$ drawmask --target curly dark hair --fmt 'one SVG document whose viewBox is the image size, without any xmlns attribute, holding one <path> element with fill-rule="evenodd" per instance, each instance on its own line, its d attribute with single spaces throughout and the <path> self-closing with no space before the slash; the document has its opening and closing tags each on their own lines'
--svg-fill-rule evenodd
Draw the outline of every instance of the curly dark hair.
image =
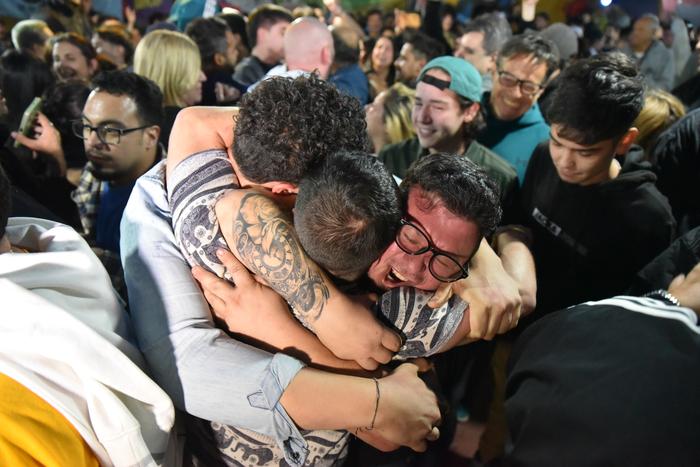
<svg viewBox="0 0 700 467">
<path fill-rule="evenodd" d="M 312 75 L 294 79 L 278 77 L 262 81 L 253 91 L 242 98 L 234 132 L 234 157 L 242 173 L 250 180 L 256 183 L 265 183 L 271 181 L 283 181 L 298 183 L 310 167 L 328 155 L 340 150 L 353 151 L 369 151 L 369 146 L 363 109 L 357 99 L 340 93 L 335 86 Z"/>
<path fill-rule="evenodd" d="M 499 190 L 496 184 L 482 169 L 465 157 L 446 153 L 436 153 L 419 159 L 410 166 L 400 186 L 405 203 L 411 187 L 416 186 L 427 192 L 434 197 L 434 203 L 442 202 L 449 211 L 458 216 L 471 220 L 477 225 L 482 236 L 490 236 L 498 226 L 502 214 Z"/>
<path fill-rule="evenodd" d="M 604 140 L 618 138 L 625 134 L 633 124 L 644 104 L 644 89 L 643 80 L 634 63 L 625 55 L 619 52 L 614 52 L 577 61 L 566 68 L 560 77 L 559 84 L 552 94 L 547 111 L 547 117 L 550 123 L 562 126 L 558 132 L 560 136 L 582 145 L 591 145 Z"/>
</svg>

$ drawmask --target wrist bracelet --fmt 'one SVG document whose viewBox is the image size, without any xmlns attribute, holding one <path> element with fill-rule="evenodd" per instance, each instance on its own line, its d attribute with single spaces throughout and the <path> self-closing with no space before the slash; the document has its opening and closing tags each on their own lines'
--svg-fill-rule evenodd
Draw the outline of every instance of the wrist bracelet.
<svg viewBox="0 0 700 467">
<path fill-rule="evenodd" d="M 662 289 L 658 289 L 648 293 L 643 296 L 645 297 L 658 299 L 667 303 L 674 306 L 681 306 L 680 301 L 676 297 L 666 290 Z"/>
<path fill-rule="evenodd" d="M 380 394 L 379 385 L 377 378 L 372 378 L 375 384 L 376 392 L 376 398 L 374 412 L 370 426 L 365 428 L 365 430 L 369 431 L 373 429 L 375 424 L 378 408 L 380 398 Z"/>
</svg>

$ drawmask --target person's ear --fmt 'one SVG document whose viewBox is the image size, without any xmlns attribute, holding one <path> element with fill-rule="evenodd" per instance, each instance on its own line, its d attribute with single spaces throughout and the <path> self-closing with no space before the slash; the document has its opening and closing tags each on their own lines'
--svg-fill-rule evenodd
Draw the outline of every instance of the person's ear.
<svg viewBox="0 0 700 467">
<path fill-rule="evenodd" d="M 557 77 L 561 72 L 561 68 L 556 68 L 558 69 L 554 70 L 544 83 L 544 87 L 540 91 L 540 93 L 543 92 L 547 85 L 557 78 Z"/>
<path fill-rule="evenodd" d="M 493 74 L 492 75 L 493 79 L 497 78 L 496 74 L 497 72 L 497 62 L 498 56 L 497 52 L 492 54 L 488 54 L 486 55 L 487 59 L 487 69 L 486 67 L 487 73 Z"/>
<path fill-rule="evenodd" d="M 153 147 L 158 144 L 161 129 L 158 125 L 154 125 L 144 129 L 144 144 L 146 149 L 149 150 Z"/>
<path fill-rule="evenodd" d="M 126 55 L 126 50 L 124 46 L 120 45 L 119 44 L 117 49 L 119 54 L 123 57 L 127 56 Z"/>
<path fill-rule="evenodd" d="M 468 123 L 474 120 L 479 112 L 480 106 L 480 102 L 474 102 L 463 111 L 463 119 L 464 123 Z"/>
<path fill-rule="evenodd" d="M 333 61 L 333 57 L 334 53 L 333 52 L 331 46 L 324 46 L 321 50 L 321 63 L 325 65 L 330 65 Z"/>
<path fill-rule="evenodd" d="M 264 187 L 270 190 L 273 194 L 278 195 L 287 195 L 298 194 L 298 186 L 292 183 L 279 181 L 273 181 L 262 184 Z"/>
<path fill-rule="evenodd" d="M 213 57 L 214 64 L 218 67 L 223 67 L 226 63 L 226 57 L 222 54 L 218 52 L 216 52 Z"/>
<path fill-rule="evenodd" d="M 88 68 L 92 77 L 95 75 L 99 69 L 99 63 L 97 59 L 91 59 L 88 64 Z"/>
<path fill-rule="evenodd" d="M 636 127 L 632 127 L 624 134 L 617 144 L 615 148 L 615 154 L 620 155 L 626 154 L 630 147 L 635 141 L 639 133 L 639 131 Z"/>
</svg>

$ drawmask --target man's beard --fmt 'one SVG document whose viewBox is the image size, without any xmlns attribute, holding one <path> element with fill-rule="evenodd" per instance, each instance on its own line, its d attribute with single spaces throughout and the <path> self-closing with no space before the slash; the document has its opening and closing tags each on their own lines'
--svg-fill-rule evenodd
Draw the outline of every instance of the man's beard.
<svg viewBox="0 0 700 467">
<path fill-rule="evenodd" d="M 99 180 L 104 181 L 112 181 L 118 178 L 118 174 L 115 172 L 106 171 L 100 166 L 91 161 L 89 161 L 86 166 L 86 168 L 93 176 Z"/>
</svg>

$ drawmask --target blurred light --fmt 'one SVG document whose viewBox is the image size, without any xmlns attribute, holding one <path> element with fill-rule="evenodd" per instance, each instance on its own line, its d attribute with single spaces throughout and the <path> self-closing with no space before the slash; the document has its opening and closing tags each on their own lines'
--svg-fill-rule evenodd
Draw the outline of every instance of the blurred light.
<svg viewBox="0 0 700 467">
<path fill-rule="evenodd" d="M 611 5 L 612 1 L 613 0 L 600 0 L 600 3 L 602 7 L 607 7 Z"/>
</svg>

